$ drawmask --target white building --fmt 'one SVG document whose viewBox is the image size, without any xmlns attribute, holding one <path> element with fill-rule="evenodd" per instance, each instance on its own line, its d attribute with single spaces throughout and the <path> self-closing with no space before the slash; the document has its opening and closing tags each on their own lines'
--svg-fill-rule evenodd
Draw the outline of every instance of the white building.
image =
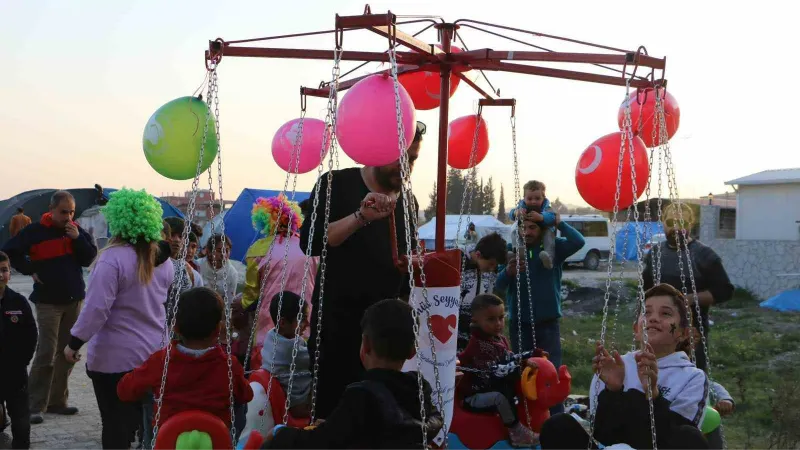
<svg viewBox="0 0 800 450">
<path fill-rule="evenodd" d="M 732 186 L 737 191 L 736 224 L 736 239 L 743 240 L 765 240 L 796 241 L 800 239 L 800 168 L 790 169 L 768 170 L 729 181 L 724 184 Z"/>
</svg>

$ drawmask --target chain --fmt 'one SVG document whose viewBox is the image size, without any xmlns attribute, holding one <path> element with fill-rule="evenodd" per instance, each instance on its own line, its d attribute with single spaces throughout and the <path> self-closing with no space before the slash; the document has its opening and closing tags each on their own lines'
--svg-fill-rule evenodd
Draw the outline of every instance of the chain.
<svg viewBox="0 0 800 450">
<path fill-rule="evenodd" d="M 619 321 L 620 305 L 622 301 L 624 283 L 623 283 L 625 267 L 624 266 L 624 261 L 627 255 L 628 244 L 627 233 L 623 242 L 622 256 L 623 260 L 619 265 L 619 275 L 617 281 L 617 294 L 614 306 L 612 327 L 611 336 L 611 344 L 610 348 L 616 349 L 616 338 L 617 326 Z M 631 205 L 627 210 L 625 223 L 629 223 L 631 216 L 631 211 L 634 205 Z"/>
<path fill-rule="evenodd" d="M 337 152 L 335 131 L 337 122 L 338 91 L 340 74 L 340 63 L 342 55 L 342 48 L 338 46 L 334 51 L 334 65 L 332 71 L 332 80 L 329 93 L 327 113 L 325 121 L 326 125 L 326 131 L 323 138 L 321 153 L 323 155 L 329 139 L 330 144 L 327 179 L 323 238 L 319 270 L 320 274 L 315 345 L 314 364 L 312 383 L 312 397 L 310 419 L 310 423 L 314 423 L 316 415 L 316 408 L 320 352 L 321 345 L 324 291 L 326 275 L 328 233 L 331 202 L 331 191 L 333 179 L 333 166 Z M 320 182 L 317 182 L 314 195 L 313 209 L 306 255 L 301 293 L 301 299 L 305 299 L 306 282 L 309 275 L 310 261 L 319 201 Z M 323 161 L 323 157 L 318 168 L 318 179 L 322 180 Z"/>
<path fill-rule="evenodd" d="M 272 231 L 272 239 L 265 259 L 267 267 L 260 281 L 259 288 L 259 294 L 255 309 L 256 313 L 252 323 L 251 330 L 256 330 L 256 336 L 249 339 L 244 365 L 246 368 L 250 358 L 253 344 L 257 337 L 258 324 L 260 316 L 261 307 L 266 288 L 268 278 L 274 266 L 271 263 L 274 244 L 277 239 L 280 224 L 283 212 L 281 207 L 278 212 L 276 220 L 276 225 Z M 296 185 L 299 169 L 300 154 L 301 150 L 304 128 L 304 122 L 306 110 L 302 108 L 300 118 L 298 122 L 298 128 L 293 148 L 292 158 L 290 164 L 290 170 L 287 172 L 281 193 L 286 193 L 291 176 L 293 183 L 289 202 L 294 201 L 296 192 Z M 281 282 L 283 286 L 286 269 L 288 262 L 288 241 L 292 236 L 286 236 L 288 237 L 285 249 L 284 258 L 284 268 Z M 282 296 L 283 288 L 278 297 L 282 300 Z M 291 218 L 290 216 L 289 229 L 291 231 Z M 280 307 L 277 315 L 280 316 Z M 294 172 L 291 167 L 295 168 Z"/>
<path fill-rule="evenodd" d="M 521 234 L 524 229 L 523 217 L 520 210 L 515 214 L 516 230 L 514 234 L 514 240 L 516 252 L 515 267 L 516 270 L 515 281 L 517 304 L 517 334 L 518 350 L 523 351 L 522 329 L 521 288 L 521 259 L 527 257 L 526 246 Z M 519 163 L 517 147 L 516 130 L 516 118 L 513 109 L 510 121 L 512 133 L 512 144 L 514 179 L 514 185 L 515 201 L 522 197 L 519 173 Z M 523 401 L 528 426 L 531 420 L 529 407 L 527 401 Z M 525 274 L 528 281 L 529 288 L 530 278 L 528 274 L 528 267 L 526 258 Z M 536 347 L 535 332 L 534 330 L 532 345 L 534 351 Z M 530 300 L 530 287 L 527 292 Z M 533 320 L 530 326 L 534 327 Z"/>
<path fill-rule="evenodd" d="M 632 196 L 632 201 L 634 224 L 638 226 L 639 220 L 639 213 L 635 203 L 638 197 L 636 167 L 635 149 L 633 141 L 634 137 L 632 131 L 630 127 L 622 129 L 626 134 L 623 144 L 626 140 L 628 144 L 629 157 L 631 172 Z M 637 252 L 637 272 L 638 276 L 637 297 L 641 306 L 641 316 L 642 320 L 646 320 L 644 293 L 643 266 L 643 251 L 638 230 L 635 235 Z M 654 410 L 653 403 L 653 392 L 651 376 L 652 375 L 648 374 L 647 381 L 647 391 L 653 449 L 657 450 L 657 442 Z M 646 349 L 648 344 L 648 336 L 646 324 L 642 323 L 642 350 Z M 626 115 L 630 115 L 630 108 L 626 108 Z"/>
<path fill-rule="evenodd" d="M 169 325 L 162 339 L 162 348 L 165 348 L 165 356 L 158 396 L 155 400 L 156 404 L 156 411 L 154 417 L 153 437 L 151 443 L 154 447 L 158 432 L 164 393 L 166 384 L 174 331 L 179 300 L 184 278 L 180 276 L 176 287 L 171 293 L 166 307 L 172 311 Z M 192 183 L 192 192 L 187 209 L 187 219 L 190 224 L 195 215 L 196 199 L 208 135 L 209 123 L 212 117 L 210 106 L 212 98 L 216 93 L 217 78 L 215 65 L 210 70 L 211 74 L 208 78 L 208 85 L 207 89 L 208 95 L 207 103 L 209 107 L 204 126 L 203 137 L 199 152 L 195 176 Z M 184 244 L 179 251 L 178 266 L 176 272 L 181 273 L 186 270 L 186 257 L 188 246 L 190 226 L 185 226 L 181 237 Z M 218 109 L 213 113 L 217 115 L 216 120 L 218 120 Z"/>
<path fill-rule="evenodd" d="M 624 157 L 625 151 L 626 130 L 629 130 L 631 126 L 629 96 L 630 88 L 629 83 L 626 86 L 626 97 L 623 131 L 621 131 L 621 146 L 618 159 L 618 166 L 611 225 L 613 231 L 609 234 L 610 238 L 610 250 L 604 296 L 603 315 L 601 327 L 600 342 L 604 345 L 607 331 L 608 311 L 608 305 L 610 300 L 611 288 L 611 283 L 613 275 L 613 263 L 616 257 L 616 249 L 615 240 L 617 232 L 619 207 Z M 595 415 L 597 402 L 597 398 L 599 394 L 600 380 L 599 373 L 595 383 L 595 397 L 591 403 L 593 406 L 590 410 L 590 443 L 588 448 L 591 448 L 591 442 L 594 438 Z"/>
<path fill-rule="evenodd" d="M 467 223 L 471 223 L 471 207 L 473 199 L 474 187 L 477 183 L 477 171 L 476 156 L 480 125 L 482 120 L 482 111 L 479 106 L 478 114 L 476 116 L 476 125 L 469 162 L 469 171 L 465 180 L 466 186 L 462 193 L 462 200 L 460 210 L 456 236 L 456 243 L 460 239 L 462 220 L 466 208 L 467 213 Z M 461 261 L 461 273 L 464 274 L 467 258 L 467 252 L 463 251 Z M 481 281 L 479 278 L 477 281 L 479 290 Z M 462 290 L 464 280 L 462 275 Z M 469 204 L 469 210 L 465 207 Z"/>
<path fill-rule="evenodd" d="M 662 193 L 662 165 L 663 155 L 661 146 L 659 146 L 657 150 L 658 156 L 658 188 L 657 211 L 657 219 L 659 223 L 662 223 L 662 208 L 663 204 Z M 654 285 L 660 284 L 662 267 L 662 248 L 659 242 L 652 251 L 656 252 L 652 264 L 654 272 L 653 277 L 654 281 Z"/>
<path fill-rule="evenodd" d="M 405 234 L 408 280 L 410 295 L 410 302 L 417 298 L 415 294 L 414 265 L 412 245 L 412 231 L 410 227 L 413 220 L 408 216 L 411 208 L 409 196 L 413 195 L 410 184 L 410 168 L 408 160 L 402 112 L 400 105 L 399 86 L 397 75 L 396 50 L 393 45 L 389 48 L 389 58 L 395 98 L 395 103 L 402 186 L 403 215 Z M 412 313 L 414 326 L 417 369 L 418 397 L 420 404 L 421 430 L 423 447 L 428 449 L 428 430 L 425 407 L 424 390 L 424 382 L 421 365 L 419 327 L 419 301 L 417 304 L 412 306 Z M 427 318 L 435 378 L 438 405 L 443 418 L 445 414 L 434 345 L 430 330 L 430 312 L 428 311 Z M 427 290 L 424 276 L 423 255 L 420 248 L 418 250 L 419 262 L 424 302 L 427 303 Z M 446 431 L 443 427 L 443 432 L 446 437 Z"/>
</svg>

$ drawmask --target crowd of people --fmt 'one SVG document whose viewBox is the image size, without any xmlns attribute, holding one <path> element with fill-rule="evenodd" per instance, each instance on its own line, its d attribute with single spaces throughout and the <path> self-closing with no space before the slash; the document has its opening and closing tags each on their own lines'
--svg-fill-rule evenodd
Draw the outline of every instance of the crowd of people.
<svg viewBox="0 0 800 450">
<path fill-rule="evenodd" d="M 271 371 L 288 395 L 292 417 L 311 416 L 312 373 L 316 371 L 315 423 L 308 430 L 278 426 L 265 437 L 264 448 L 422 448 L 422 424 L 431 440 L 445 425 L 429 383 L 423 379 L 421 396 L 416 372 L 402 372 L 404 363 L 415 356 L 415 339 L 408 276 L 397 269 L 396 258 L 408 250 L 402 238 L 393 243 L 392 234 L 405 235 L 400 161 L 385 166 L 349 168 L 322 175 L 314 189 L 324 193 L 332 182 L 326 237 L 326 202 L 295 204 L 281 196 L 254 204 L 253 222 L 264 237 L 252 244 L 245 258 L 247 270 L 243 289 L 238 288 L 238 273 L 229 260 L 231 238 L 222 234 L 210 236 L 198 260 L 199 230 L 180 219 L 163 220 L 157 202 L 145 192 L 124 189 L 113 194 L 104 211 L 112 238 L 99 252 L 93 238 L 73 222 L 76 202 L 67 191 L 53 194 L 49 212 L 34 224 L 16 218 L 15 233 L 0 253 L 0 361 L 0 398 L 10 417 L 14 448 L 30 448 L 30 426 L 44 423 L 46 413 L 73 415 L 80 412 L 69 404 L 68 379 L 85 346 L 86 372 L 91 380 L 101 417 L 103 448 L 153 447 L 153 427 L 186 410 L 204 410 L 241 432 L 247 405 L 255 395 L 246 377 L 251 370 L 261 367 Z M 500 416 L 513 446 L 553 448 L 588 448 L 591 439 L 579 422 L 557 404 L 538 435 L 522 422 L 515 407 L 519 374 L 498 378 L 482 375 L 488 369 L 533 349 L 559 367 L 563 359 L 560 333 L 562 265 L 584 245 L 584 237 L 550 208 L 544 182 L 531 180 L 513 212 L 519 234 L 509 242 L 496 233 L 479 237 L 474 227 L 466 230 L 474 244 L 466 251 L 457 330 L 460 367 L 475 369 L 459 375 L 456 402 Z M 632 325 L 639 341 L 647 334 L 647 345 L 622 356 L 598 344 L 593 364 L 596 373 L 591 397 L 597 425 L 592 445 L 624 443 L 637 448 L 650 445 L 649 403 L 654 407 L 659 446 L 670 448 L 715 448 L 715 438 L 699 432 L 710 390 L 703 342 L 708 339 L 708 308 L 730 298 L 733 289 L 717 254 L 682 231 L 674 206 L 663 213 L 668 240 L 646 257 L 644 309 Z M 8 286 L 12 269 L 33 278 L 36 319 L 27 300 Z M 680 268 L 693 264 L 700 315 L 691 319 L 695 298 L 682 295 Z M 420 124 L 408 151 L 409 169 L 414 167 L 426 128 Z M 731 413 L 734 401 L 726 394 L 718 397 L 717 410 Z M 654 272 L 653 253 L 661 256 L 661 272 Z M 326 273 L 316 270 L 326 249 Z M 324 327 L 316 326 L 324 303 Z M 682 216 L 687 223 L 693 220 L 687 207 Z M 690 339 L 701 328 L 705 339 Z M 228 307 L 233 330 L 225 324 Z"/>
</svg>

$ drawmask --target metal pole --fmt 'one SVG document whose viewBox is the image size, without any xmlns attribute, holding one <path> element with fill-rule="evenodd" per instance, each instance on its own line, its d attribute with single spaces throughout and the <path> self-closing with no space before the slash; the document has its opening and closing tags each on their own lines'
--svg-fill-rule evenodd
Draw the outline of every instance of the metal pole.
<svg viewBox="0 0 800 450">
<path fill-rule="evenodd" d="M 441 80 L 440 91 L 439 138 L 437 172 L 437 195 L 436 214 L 435 247 L 436 252 L 443 252 L 445 248 L 446 202 L 447 192 L 447 162 L 448 140 L 449 110 L 449 98 L 451 67 L 449 64 L 442 64 L 440 71 Z M 440 40 L 443 52 L 448 54 L 451 50 L 451 44 L 455 27 L 452 23 L 437 25 L 441 35 Z"/>
</svg>

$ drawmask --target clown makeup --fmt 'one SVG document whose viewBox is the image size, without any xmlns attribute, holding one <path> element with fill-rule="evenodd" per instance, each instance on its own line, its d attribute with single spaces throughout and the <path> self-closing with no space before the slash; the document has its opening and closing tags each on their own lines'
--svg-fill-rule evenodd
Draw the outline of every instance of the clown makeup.
<svg viewBox="0 0 800 450">
<path fill-rule="evenodd" d="M 670 331 L 669 331 L 671 335 L 674 335 L 677 329 L 677 327 L 675 323 L 671 323 L 670 326 Z"/>
</svg>

